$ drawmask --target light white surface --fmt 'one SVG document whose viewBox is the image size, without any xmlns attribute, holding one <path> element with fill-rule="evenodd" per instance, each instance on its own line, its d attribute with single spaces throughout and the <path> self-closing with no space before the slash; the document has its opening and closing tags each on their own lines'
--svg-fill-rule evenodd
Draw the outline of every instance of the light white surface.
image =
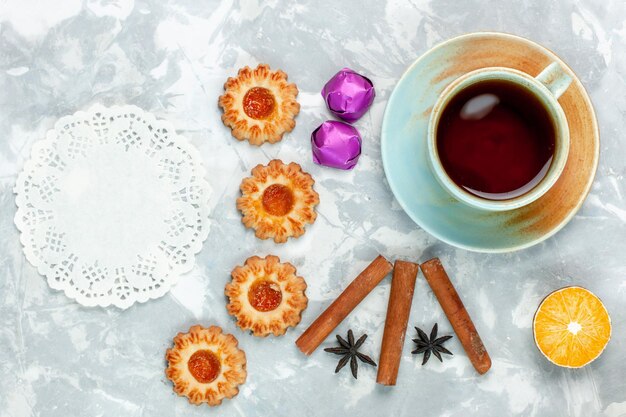
<svg viewBox="0 0 626 417">
<path fill-rule="evenodd" d="M 205 178 L 205 170 L 199 152 L 184 138 L 176 134 L 170 125 L 135 106 L 116 106 L 107 108 L 97 105 L 86 111 L 62 117 L 41 141 L 34 143 L 30 158 L 19 175 L 15 187 L 17 211 L 15 219 L 26 258 L 45 276 L 51 288 L 63 291 L 83 305 L 127 308 L 137 301 L 142 302 L 163 296 L 182 274 L 193 269 L 195 254 L 200 251 L 209 231 L 208 203 L 211 190 Z"/>
<path fill-rule="evenodd" d="M 626 263 L 623 256 L 626 233 L 624 115 L 626 111 L 626 5 L 621 1 L 484 1 L 420 0 L 288 2 L 227 1 L 87 1 L 42 2 L 9 0 L 0 4 L 0 351 L 0 416 L 305 416 L 328 415 L 363 416 L 478 416 L 622 417 L 626 416 L 626 310 Z M 547 46 L 572 66 L 587 88 L 596 107 L 601 133 L 601 159 L 596 181 L 583 208 L 564 230 L 536 247 L 508 255 L 486 255 L 457 250 L 439 242 L 414 225 L 394 200 L 382 173 L 379 144 L 382 113 L 394 84 L 409 64 L 429 48 L 450 37 L 477 30 L 499 30 L 525 36 Z M 198 256 L 197 266 L 165 297 L 124 310 L 86 308 L 47 286 L 46 281 L 24 258 L 13 219 L 16 209 L 12 189 L 35 141 L 42 139 L 59 117 L 97 104 L 135 104 L 169 121 L 198 148 L 207 168 L 207 178 L 213 188 L 211 233 Z M 442 364 L 433 359 L 424 367 L 409 353 L 414 332 L 408 334 L 396 388 L 377 387 L 374 368 L 363 366 L 355 382 L 346 370 L 334 376 L 336 357 L 319 350 L 307 359 L 293 346 L 297 336 L 379 252 L 388 257 L 421 261 L 439 255 L 461 295 L 492 357 L 494 367 L 482 378 L 476 375 L 456 338 L 446 344 L 455 355 Z M 223 288 L 233 267 L 250 256 L 270 253 L 294 264 L 307 282 L 310 301 L 301 324 L 283 337 L 259 339 L 240 332 L 226 312 Z M 248 358 L 248 379 L 239 396 L 214 410 L 192 406 L 174 394 L 164 375 L 164 354 L 174 335 L 196 324 L 217 324 L 237 336 Z M 235 205 L 239 183 L 255 165 L 275 157 L 300 163 L 315 179 L 320 198 L 319 217 L 302 238 L 281 245 L 259 240 L 242 226 Z M 224 81 L 242 66 L 261 62 L 283 69 L 299 87 L 302 108 L 295 130 L 280 143 L 257 148 L 235 140 L 221 123 L 217 103 Z M 585 286 L 602 298 L 613 319 L 613 337 L 602 357 L 582 370 L 559 369 L 547 362 L 534 346 L 530 325 L 537 305 L 551 290 L 573 284 Z M 378 92 L 371 110 L 355 124 L 364 138 L 363 153 L 354 171 L 344 172 L 313 165 L 310 152 L 309 133 L 329 116 L 319 92 L 326 81 L 344 65 L 369 76 Z M 378 359 L 389 288 L 387 277 L 336 331 L 370 334 L 362 350 Z M 425 282 L 419 276 L 409 323 L 428 328 L 438 321 L 442 336 L 453 331 Z"/>
</svg>

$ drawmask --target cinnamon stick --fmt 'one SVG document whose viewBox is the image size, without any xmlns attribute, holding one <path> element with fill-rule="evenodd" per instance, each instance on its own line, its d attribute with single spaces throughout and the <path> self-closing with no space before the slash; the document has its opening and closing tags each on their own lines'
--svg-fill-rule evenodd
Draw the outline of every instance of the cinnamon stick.
<svg viewBox="0 0 626 417">
<path fill-rule="evenodd" d="M 419 265 L 414 263 L 399 260 L 395 262 L 385 324 L 377 375 L 377 383 L 384 385 L 395 385 L 397 378 L 412 301 L 413 297 L 416 279 L 419 269 Z"/>
<path fill-rule="evenodd" d="M 342 293 L 305 331 L 296 341 L 297 346 L 305 355 L 310 355 L 345 318 L 371 291 L 392 269 L 392 265 L 383 256 L 379 256 L 354 279 Z"/>
<path fill-rule="evenodd" d="M 491 360 L 487 351 L 469 315 L 438 258 L 434 258 L 420 265 L 425 278 L 433 291 L 452 326 L 468 357 L 476 370 L 480 374 L 484 374 L 491 368 Z"/>
</svg>

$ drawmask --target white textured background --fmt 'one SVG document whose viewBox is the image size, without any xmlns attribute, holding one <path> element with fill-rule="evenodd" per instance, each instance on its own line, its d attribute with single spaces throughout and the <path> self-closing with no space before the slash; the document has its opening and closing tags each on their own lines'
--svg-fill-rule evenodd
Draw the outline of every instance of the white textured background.
<svg viewBox="0 0 626 417">
<path fill-rule="evenodd" d="M 624 176 L 626 164 L 626 7 L 623 1 L 480 1 L 476 0 L 272 2 L 240 1 L 75 1 L 0 0 L 0 416 L 311 416 L 315 415 L 404 416 L 626 416 L 626 213 Z M 433 239 L 412 223 L 395 202 L 385 181 L 380 159 L 379 130 L 387 98 L 403 70 L 424 51 L 447 38 L 476 30 L 500 30 L 528 37 L 555 51 L 577 72 L 590 93 L 597 110 L 601 133 L 601 160 L 595 184 L 579 215 L 559 234 L 534 248 L 507 255 L 482 255 L 454 249 Z M 49 287 L 24 258 L 12 219 L 16 209 L 11 188 L 32 146 L 59 117 L 94 104 L 135 104 L 169 120 L 198 147 L 208 167 L 208 178 L 214 189 L 213 227 L 194 270 L 166 297 L 122 311 L 84 308 Z M 494 366 L 486 376 L 477 376 L 455 338 L 447 345 L 456 355 L 442 364 L 433 359 L 423 368 L 411 354 L 408 339 L 396 388 L 377 387 L 374 368 L 361 367 L 359 380 L 353 380 L 347 369 L 334 376 L 336 357 L 320 350 L 307 359 L 294 347 L 295 338 L 376 254 L 419 261 L 438 255 L 446 265 L 491 354 Z M 293 263 L 308 282 L 310 303 L 300 326 L 280 338 L 258 339 L 242 333 L 225 312 L 223 290 L 231 269 L 251 255 L 270 253 Z M 302 238 L 282 246 L 260 241 L 241 225 L 235 205 L 240 180 L 253 166 L 275 157 L 298 162 L 314 176 L 321 201 L 318 220 Z M 174 394 L 164 375 L 164 353 L 174 334 L 196 323 L 219 325 L 237 336 L 248 357 L 248 379 L 239 396 L 216 409 L 192 406 Z M 257 148 L 235 141 L 221 123 L 216 102 L 225 79 L 242 66 L 261 62 L 285 70 L 299 87 L 302 108 L 295 131 L 278 144 Z M 584 285 L 603 299 L 613 319 L 613 339 L 600 359 L 582 370 L 559 369 L 546 361 L 534 347 L 530 326 L 535 307 L 549 291 L 570 284 Z M 343 172 L 315 166 L 310 157 L 309 134 L 328 114 L 318 93 L 325 81 L 344 65 L 371 76 L 379 94 L 370 112 L 356 123 L 364 138 L 363 156 L 354 172 Z M 370 335 L 363 350 L 378 358 L 389 285 L 387 278 L 337 330 L 343 334 L 350 328 Z M 410 322 L 428 328 L 438 321 L 443 334 L 452 330 L 423 279 L 419 277 Z"/>
</svg>

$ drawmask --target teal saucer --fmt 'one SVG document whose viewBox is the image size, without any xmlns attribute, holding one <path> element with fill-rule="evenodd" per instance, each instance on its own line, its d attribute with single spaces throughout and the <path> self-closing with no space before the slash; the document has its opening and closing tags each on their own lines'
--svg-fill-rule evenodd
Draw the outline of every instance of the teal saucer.
<svg viewBox="0 0 626 417">
<path fill-rule="evenodd" d="M 582 204 L 592 184 L 598 163 L 599 139 L 597 124 L 591 102 L 581 83 L 568 66 L 553 53 L 541 46 L 524 38 L 502 33 L 474 33 L 452 39 L 432 48 L 411 65 L 398 82 L 389 99 L 383 120 L 381 137 L 382 157 L 385 173 L 393 193 L 405 212 L 423 229 L 444 242 L 457 247 L 478 252 L 507 252 L 526 248 L 543 241 L 557 232 L 571 219 Z M 559 101 L 567 117 L 570 131 L 570 151 L 565 169 L 556 184 L 541 198 L 528 206 L 504 212 L 489 212 L 474 208 L 457 201 L 440 186 L 429 166 L 427 146 L 427 127 L 431 109 L 438 96 L 451 81 L 472 70 L 494 66 L 514 68 L 535 76 L 551 62 L 559 62 L 573 78 L 573 83 Z"/>
</svg>

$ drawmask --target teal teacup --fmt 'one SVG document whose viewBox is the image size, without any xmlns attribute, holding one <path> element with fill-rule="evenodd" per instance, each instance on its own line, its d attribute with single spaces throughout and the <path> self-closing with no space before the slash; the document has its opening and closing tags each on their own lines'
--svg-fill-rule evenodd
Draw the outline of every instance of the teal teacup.
<svg viewBox="0 0 626 417">
<path fill-rule="evenodd" d="M 573 80 L 558 63 L 551 63 L 535 78 L 523 72 L 509 68 L 501 67 L 484 68 L 470 72 L 460 77 L 447 86 L 436 102 L 430 116 L 428 128 L 428 149 L 430 165 L 434 175 L 445 190 L 458 200 L 472 207 L 489 211 L 502 211 L 516 209 L 527 205 L 540 198 L 555 184 L 565 167 L 569 150 L 569 131 L 566 115 L 557 100 L 566 90 Z M 438 153 L 437 140 L 437 133 L 443 111 L 453 98 L 472 85 L 487 81 L 495 81 L 515 84 L 533 96 L 540 104 L 552 123 L 554 138 L 554 149 L 551 161 L 545 168 L 545 172 L 538 182 L 530 184 L 513 198 L 499 199 L 492 199 L 474 194 L 454 182 L 446 171 Z"/>
</svg>

